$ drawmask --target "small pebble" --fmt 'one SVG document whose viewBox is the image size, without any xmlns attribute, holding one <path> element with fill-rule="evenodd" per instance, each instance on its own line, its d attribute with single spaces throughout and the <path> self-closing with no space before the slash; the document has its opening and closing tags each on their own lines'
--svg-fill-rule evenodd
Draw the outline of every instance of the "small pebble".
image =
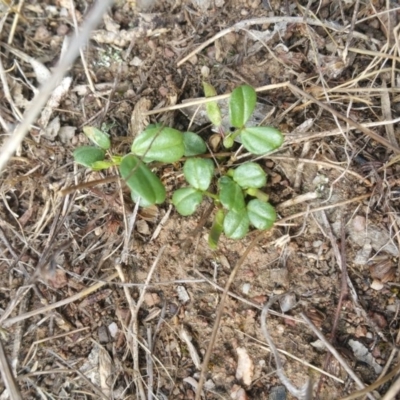
<svg viewBox="0 0 400 400">
<path fill-rule="evenodd" d="M 243 284 L 242 290 L 243 294 L 248 295 L 250 290 L 250 284 L 248 283 L 244 283 L 246 284 Z"/>
</svg>

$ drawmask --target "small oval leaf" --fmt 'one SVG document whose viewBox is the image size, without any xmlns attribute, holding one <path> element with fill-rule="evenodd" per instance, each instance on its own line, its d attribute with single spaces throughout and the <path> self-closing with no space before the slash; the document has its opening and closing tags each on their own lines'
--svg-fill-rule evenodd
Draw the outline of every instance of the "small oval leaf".
<svg viewBox="0 0 400 400">
<path fill-rule="evenodd" d="M 218 105 L 217 101 L 206 102 L 206 111 L 207 115 L 211 122 L 214 126 L 218 127 L 221 125 L 222 121 L 222 116 L 221 111 Z M 217 95 L 217 93 L 214 87 L 210 84 L 206 82 L 203 82 L 203 86 L 205 95 L 208 99 L 208 97 L 213 97 Z"/>
<path fill-rule="evenodd" d="M 230 97 L 229 104 L 229 114 L 230 122 L 233 127 L 239 128 L 244 126 L 252 114 L 255 108 L 257 97 L 255 90 L 251 86 L 247 85 L 243 85 L 234 89 Z"/>
<path fill-rule="evenodd" d="M 172 202 L 175 206 L 178 212 L 183 216 L 187 216 L 193 214 L 196 210 L 198 206 L 202 201 L 203 197 L 202 193 L 194 188 L 189 187 L 187 188 L 182 188 L 175 191 L 172 198 Z"/>
<path fill-rule="evenodd" d="M 83 128 L 83 130 L 84 134 L 95 144 L 101 148 L 105 150 L 109 149 L 111 144 L 110 141 L 109 135 L 102 131 L 94 127 L 88 126 L 87 126 Z"/>
<path fill-rule="evenodd" d="M 230 178 L 226 176 L 224 176 L 219 179 L 219 199 L 221 203 L 226 209 L 230 210 L 239 211 L 245 208 L 244 196 L 241 187 Z"/>
<path fill-rule="evenodd" d="M 184 152 L 184 156 L 189 157 L 198 155 L 206 153 L 207 149 L 207 147 L 204 141 L 198 134 L 191 132 L 184 132 L 183 135 Z"/>
<path fill-rule="evenodd" d="M 231 135 L 224 137 L 223 143 L 224 147 L 228 149 L 232 147 L 234 143 L 234 140 Z"/>
<path fill-rule="evenodd" d="M 250 152 L 257 155 L 260 155 L 268 153 L 280 147 L 284 140 L 282 133 L 278 129 L 271 127 L 246 127 L 241 133 L 241 140 L 244 147 Z"/>
<path fill-rule="evenodd" d="M 183 170 L 184 175 L 187 182 L 196 189 L 203 191 L 207 190 L 211 183 L 214 173 L 214 163 L 209 159 L 191 158 L 186 161 L 184 165 Z"/>
<path fill-rule="evenodd" d="M 225 215 L 224 211 L 223 209 L 219 209 L 216 214 L 211 228 L 208 237 L 208 242 L 209 246 L 212 250 L 216 250 L 220 236 L 223 231 L 223 223 Z"/>
<path fill-rule="evenodd" d="M 244 237 L 247 233 L 249 229 L 249 220 L 246 209 L 242 209 L 241 211 L 229 211 L 225 216 L 223 224 L 224 228 L 224 232 L 227 237 L 233 239 L 240 239 Z"/>
<path fill-rule="evenodd" d="M 89 168 L 91 167 L 93 163 L 104 160 L 105 156 L 105 151 L 99 148 L 91 146 L 82 146 L 74 149 L 73 155 L 75 162 Z"/>
<path fill-rule="evenodd" d="M 134 141 L 131 148 L 131 152 L 139 156 L 144 156 L 146 162 L 156 161 L 169 163 L 178 161 L 184 154 L 183 134 L 178 130 L 157 124 L 158 125 L 149 125 L 146 130 L 137 136 Z"/>
<path fill-rule="evenodd" d="M 162 203 L 165 199 L 166 195 L 165 189 L 159 178 L 137 157 L 131 154 L 129 154 L 123 158 L 119 167 L 122 178 L 125 180 L 128 186 L 135 195 L 141 197 L 146 205 L 150 205 Z"/>
<path fill-rule="evenodd" d="M 217 96 L 217 93 L 215 89 L 212 85 L 207 82 L 203 81 L 202 83 L 203 85 L 204 93 L 207 98 Z"/>
<path fill-rule="evenodd" d="M 260 166 L 259 164 L 252 162 L 249 162 L 242 164 L 234 170 L 233 174 L 233 178 L 236 183 L 244 189 L 251 188 L 263 188 L 266 184 L 266 174 Z"/>
<path fill-rule="evenodd" d="M 273 225 L 277 217 L 276 212 L 273 206 L 269 203 L 263 202 L 258 199 L 252 199 L 247 205 L 247 211 L 250 222 L 256 229 L 263 230 L 270 229 Z"/>
</svg>

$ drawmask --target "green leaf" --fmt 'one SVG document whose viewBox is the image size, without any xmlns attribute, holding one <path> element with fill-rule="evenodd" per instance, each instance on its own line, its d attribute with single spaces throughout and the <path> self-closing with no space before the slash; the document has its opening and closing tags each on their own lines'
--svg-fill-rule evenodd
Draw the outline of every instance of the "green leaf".
<svg viewBox="0 0 400 400">
<path fill-rule="evenodd" d="M 207 149 L 207 147 L 204 141 L 198 134 L 191 132 L 184 132 L 183 135 L 184 152 L 184 156 L 189 157 L 197 155 L 206 153 Z"/>
<path fill-rule="evenodd" d="M 255 90 L 251 86 L 247 85 L 243 85 L 236 88 L 232 93 L 230 97 L 229 106 L 229 114 L 230 122 L 233 127 L 239 128 L 244 126 L 252 114 L 255 108 L 257 97 Z"/>
<path fill-rule="evenodd" d="M 238 184 L 244 189 L 251 188 L 260 188 L 266 186 L 266 174 L 260 166 L 259 164 L 252 162 L 248 162 L 241 165 L 235 169 L 232 176 L 234 181 Z"/>
<path fill-rule="evenodd" d="M 208 99 L 208 97 L 212 97 L 217 96 L 217 93 L 215 89 L 212 85 L 207 82 L 204 81 L 202 82 L 205 95 Z"/>
<path fill-rule="evenodd" d="M 271 228 L 276 220 L 277 216 L 274 207 L 269 203 L 263 202 L 258 199 L 252 199 L 247 205 L 247 211 L 250 222 L 254 227 L 260 230 L 265 230 Z"/>
<path fill-rule="evenodd" d="M 222 115 L 219 107 L 217 102 L 216 101 L 206 102 L 206 111 L 207 115 L 211 122 L 214 126 L 218 127 L 221 125 L 222 121 Z M 208 83 L 207 82 L 203 82 L 203 86 L 205 95 L 208 99 L 208 97 L 213 97 L 217 95 L 217 93 L 214 87 Z"/>
<path fill-rule="evenodd" d="M 149 125 L 146 130 L 137 136 L 134 141 L 131 148 L 131 152 L 139 156 L 144 156 L 146 162 L 156 161 L 168 163 L 175 162 L 179 160 L 183 156 L 184 152 L 183 134 L 178 130 L 157 124 L 158 125 Z"/>
<path fill-rule="evenodd" d="M 165 199 L 166 195 L 165 189 L 159 178 L 137 157 L 131 154 L 129 154 L 123 158 L 119 167 L 121 175 L 135 196 L 140 196 L 146 205 L 150 205 L 162 203 Z"/>
<path fill-rule="evenodd" d="M 75 162 L 84 166 L 90 168 L 92 164 L 98 161 L 103 161 L 105 157 L 105 151 L 96 147 L 90 146 L 82 146 L 75 149 L 73 155 Z"/>
<path fill-rule="evenodd" d="M 214 173 L 214 163 L 210 159 L 194 158 L 189 158 L 185 163 L 183 168 L 183 172 L 186 180 L 190 185 L 199 190 L 203 191 L 207 190 L 211 183 Z"/>
<path fill-rule="evenodd" d="M 222 176 L 219 180 L 219 199 L 221 203 L 226 209 L 230 210 L 239 211 L 245 208 L 245 204 L 243 192 L 240 186 L 236 183 L 230 178 L 226 176 Z"/>
<path fill-rule="evenodd" d="M 250 152 L 254 154 L 259 155 L 265 154 L 274 150 L 278 148 L 282 145 L 284 139 L 282 133 L 278 129 L 271 127 L 246 127 L 241 133 L 241 140 L 244 147 Z"/>
<path fill-rule="evenodd" d="M 177 210 L 181 215 L 186 216 L 193 214 L 196 210 L 199 204 L 202 202 L 203 196 L 201 192 L 191 187 L 182 188 L 175 191 L 172 198 L 172 202 L 175 206 Z"/>
<path fill-rule="evenodd" d="M 234 143 L 234 138 L 233 140 L 232 135 L 231 135 L 224 137 L 223 143 L 224 147 L 228 149 L 232 147 Z"/>
<path fill-rule="evenodd" d="M 223 209 L 219 209 L 216 214 L 211 228 L 208 237 L 208 242 L 209 246 L 212 250 L 216 250 L 220 236 L 223 231 L 223 225 L 225 214 Z"/>
<path fill-rule="evenodd" d="M 120 165 L 121 162 L 123 157 L 118 155 L 112 155 L 111 158 L 114 164 L 116 165 Z"/>
<path fill-rule="evenodd" d="M 140 206 L 146 208 L 144 207 L 149 207 L 155 204 L 153 203 L 151 203 L 142 198 L 141 196 L 134 191 L 131 191 L 131 197 L 134 203 L 139 203 Z"/>
<path fill-rule="evenodd" d="M 101 148 L 105 150 L 109 149 L 111 144 L 110 141 L 109 135 L 98 129 L 94 127 L 87 126 L 83 128 L 83 131 L 88 138 L 95 144 Z"/>
<path fill-rule="evenodd" d="M 225 235 L 229 238 L 234 239 L 240 239 L 244 237 L 247 233 L 249 229 L 249 220 L 246 209 L 243 209 L 239 211 L 229 211 L 225 216 L 223 224 L 224 228 Z"/>
<path fill-rule="evenodd" d="M 111 161 L 105 160 L 101 161 L 97 161 L 95 162 L 91 165 L 91 169 L 94 171 L 97 171 L 107 169 L 115 165 L 115 163 Z"/>
</svg>

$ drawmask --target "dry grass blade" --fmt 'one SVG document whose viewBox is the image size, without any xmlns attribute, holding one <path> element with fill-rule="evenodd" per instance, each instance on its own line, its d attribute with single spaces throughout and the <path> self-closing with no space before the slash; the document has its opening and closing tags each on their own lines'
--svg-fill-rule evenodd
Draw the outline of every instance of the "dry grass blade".
<svg viewBox="0 0 400 400">
<path fill-rule="evenodd" d="M 292 84 L 287 85 L 293 92 L 298 94 L 314 102 L 322 108 L 329 112 L 338 118 L 353 126 L 357 129 L 364 133 L 371 138 L 383 145 L 397 154 L 400 154 L 400 149 L 392 144 L 387 140 L 380 136 L 376 133 L 353 120 L 343 115 L 342 114 L 326 104 L 316 99 L 312 96 Z"/>
<path fill-rule="evenodd" d="M 280 381 L 293 396 L 301 400 L 311 400 L 311 395 L 312 385 L 310 379 L 305 383 L 301 389 L 294 386 L 284 373 L 281 361 L 276 347 L 269 333 L 267 326 L 267 320 L 269 309 L 274 302 L 278 300 L 280 296 L 273 296 L 263 308 L 261 316 L 261 325 L 263 334 L 269 346 L 274 357 L 276 365 L 276 372 L 280 380 Z"/>
<path fill-rule="evenodd" d="M 82 43 L 86 43 L 92 31 L 100 21 L 102 16 L 107 9 L 113 2 L 112 0 L 103 0 L 97 2 L 84 24 L 79 36 L 74 39 L 64 56 L 46 84 L 42 86 L 41 90 L 32 103 L 32 105 L 26 113 L 24 118 L 13 133 L 12 137 L 5 142 L 0 150 L 0 174 L 10 158 L 21 143 L 27 133 L 42 109 L 54 89 L 71 65 L 79 53 Z"/>
<path fill-rule="evenodd" d="M 296 218 L 302 217 L 307 214 L 330 209 L 337 207 L 340 207 L 351 203 L 358 202 L 362 200 L 366 199 L 372 196 L 372 194 L 368 194 L 364 195 L 358 196 L 357 197 L 330 205 L 318 207 L 302 212 L 297 213 L 283 218 L 278 221 L 277 221 L 276 225 L 279 225 Z"/>
<path fill-rule="evenodd" d="M 384 384 L 395 377 L 400 371 L 400 365 L 395 368 L 388 374 L 378 380 L 372 384 L 361 390 L 354 392 L 350 395 L 340 399 L 341 400 L 353 400 L 361 397 L 366 395 Z M 387 400 L 395 398 L 391 397 Z"/>
<path fill-rule="evenodd" d="M 102 287 L 113 280 L 118 276 L 118 273 L 114 273 L 108 277 L 103 281 L 99 282 L 84 290 L 74 295 L 62 300 L 44 307 L 34 310 L 12 318 L 7 319 L 3 321 L 2 325 L 6 328 L 16 323 L 37 315 L 41 314 L 45 314 L 50 311 L 56 308 L 64 306 L 73 302 L 77 301 L 101 288 Z"/>
<path fill-rule="evenodd" d="M 298 17 L 280 16 L 282 17 L 270 17 L 258 18 L 242 21 L 228 28 L 221 31 L 220 32 L 204 42 L 193 51 L 177 63 L 178 67 L 188 61 L 188 60 L 208 46 L 224 36 L 232 32 L 247 28 L 253 25 L 273 24 L 276 23 L 285 22 L 293 24 L 308 24 L 314 26 L 321 26 L 336 31 L 340 31 L 344 32 L 348 30 L 336 24 L 332 24 L 328 22 L 323 22 L 317 19 Z M 354 31 L 355 36 L 368 40 L 367 36 Z"/>
<path fill-rule="evenodd" d="M 198 105 L 202 105 L 211 102 L 226 99 L 230 97 L 230 93 L 226 94 L 189 101 L 179 104 L 161 108 L 154 109 L 146 112 L 143 114 L 147 116 L 175 110 L 178 110 Z M 277 89 L 283 88 L 288 86 L 290 82 L 285 82 L 281 83 L 268 85 L 257 88 L 255 88 L 256 92 L 260 92 Z"/>
<path fill-rule="evenodd" d="M 322 341 L 324 345 L 332 354 L 336 358 L 340 364 L 354 381 L 361 389 L 366 389 L 364 384 L 349 366 L 342 356 L 338 352 L 329 342 L 324 336 L 314 325 L 310 319 L 303 313 L 300 313 L 301 316 L 308 325 L 315 335 Z M 369 393 L 367 395 L 369 399 L 374 400 L 376 399 Z"/>
<path fill-rule="evenodd" d="M 202 391 L 206 376 L 206 372 L 212 353 L 216 338 L 220 327 L 220 323 L 223 313 L 225 305 L 225 301 L 228 295 L 229 289 L 235 278 L 237 273 L 251 251 L 264 236 L 266 232 L 262 232 L 256 236 L 239 259 L 236 264 L 230 275 L 228 280 L 225 286 L 218 308 L 209 344 L 203 361 L 199 380 L 198 384 L 196 388 L 196 393 L 195 400 L 200 400 L 202 395 Z"/>
<path fill-rule="evenodd" d="M 4 349 L 2 342 L 0 338 L 0 370 L 3 381 L 8 391 L 9 396 L 13 400 L 22 400 L 22 398 L 17 384 L 13 375 L 6 355 Z"/>
<path fill-rule="evenodd" d="M 282 349 L 278 348 L 277 347 L 277 352 L 295 360 L 305 366 L 314 370 L 319 373 L 328 377 L 340 383 L 344 383 L 344 380 L 341 379 L 327 372 L 320 368 L 316 367 L 316 366 L 305 361 L 305 360 L 295 356 L 292 354 Z M 273 351 L 269 348 L 270 347 L 265 346 L 265 343 L 245 333 L 243 334 L 247 337 L 248 337 L 258 344 L 258 348 L 259 347 L 269 352 Z M 268 314 L 272 314 L 274 313 L 270 312 L 274 310 L 269 310 Z M 280 317 L 287 318 L 285 314 Z M 301 321 L 302 324 L 305 321 Z"/>
</svg>

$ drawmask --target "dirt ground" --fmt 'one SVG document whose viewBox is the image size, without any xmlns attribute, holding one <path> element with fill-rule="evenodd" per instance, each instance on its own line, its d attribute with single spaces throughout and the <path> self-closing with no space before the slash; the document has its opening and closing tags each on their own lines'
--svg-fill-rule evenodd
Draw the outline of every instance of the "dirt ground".
<svg viewBox="0 0 400 400">
<path fill-rule="evenodd" d="M 400 8 L 398 2 L 378 1 L 173 0 L 157 1 L 117 0 L 102 20 L 65 76 L 70 78 L 48 104 L 0 175 L 0 354 L 1 366 L 0 399 L 237 399 L 341 399 L 375 383 L 356 398 L 395 399 L 398 388 L 399 293 L 400 105 Z M 240 242 L 222 238 L 215 252 L 208 247 L 207 236 L 214 210 L 206 203 L 191 217 L 181 217 L 168 202 L 149 209 L 135 209 L 125 185 L 116 180 L 94 185 L 81 184 L 117 175 L 116 168 L 95 173 L 73 163 L 72 150 L 88 142 L 81 129 L 87 125 L 109 130 L 114 154 L 127 154 L 133 139 L 149 122 L 161 122 L 176 129 L 200 132 L 207 140 L 214 132 L 181 106 L 185 101 L 203 96 L 202 80 L 210 82 L 221 95 L 246 82 L 258 90 L 258 102 L 269 110 L 264 124 L 275 126 L 286 136 L 281 150 L 256 159 L 268 175 L 267 191 L 280 216 L 273 229 L 261 235 L 253 230 Z M 59 62 L 66 37 L 74 37 L 94 4 L 78 0 L 1 2 L 1 68 L 0 145 L 4 145 Z M 154 165 L 169 194 L 183 184 L 182 162 L 166 166 Z M 296 394 L 282 378 L 282 371 L 297 390 L 311 381 L 309 394 Z M 266 320 L 260 316 L 269 299 L 276 299 Z M 273 354 L 272 344 L 278 348 L 281 370 Z M 237 164 L 252 157 L 242 152 Z M 7 357 L 12 376 L 5 377 Z M 223 290 L 232 278 L 227 298 Z"/>
</svg>

